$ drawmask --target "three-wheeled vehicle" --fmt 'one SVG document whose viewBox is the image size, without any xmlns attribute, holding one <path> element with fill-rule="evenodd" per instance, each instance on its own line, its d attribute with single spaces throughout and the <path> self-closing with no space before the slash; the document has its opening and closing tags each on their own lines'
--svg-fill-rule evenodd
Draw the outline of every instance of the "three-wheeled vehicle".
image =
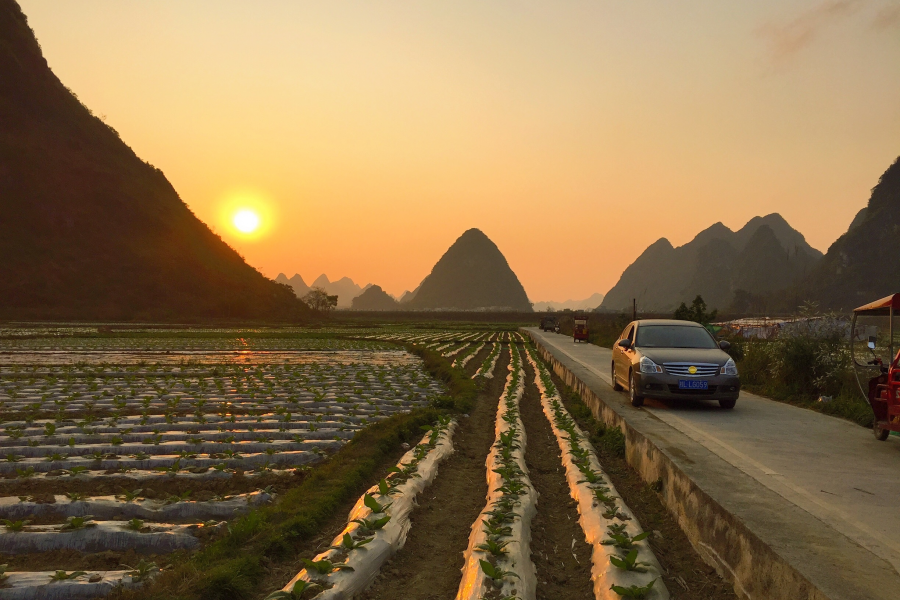
<svg viewBox="0 0 900 600">
<path fill-rule="evenodd" d="M 580 313 L 576 313 L 574 316 L 574 321 L 573 336 L 575 342 L 581 341 L 588 342 L 588 318 L 586 314 Z"/>
<path fill-rule="evenodd" d="M 900 294 L 895 294 L 855 309 L 851 325 L 851 336 L 850 351 L 860 389 L 874 411 L 873 431 L 876 438 L 882 441 L 886 440 L 891 431 L 900 431 L 900 351 L 900 339 L 900 314 Z"/>
</svg>

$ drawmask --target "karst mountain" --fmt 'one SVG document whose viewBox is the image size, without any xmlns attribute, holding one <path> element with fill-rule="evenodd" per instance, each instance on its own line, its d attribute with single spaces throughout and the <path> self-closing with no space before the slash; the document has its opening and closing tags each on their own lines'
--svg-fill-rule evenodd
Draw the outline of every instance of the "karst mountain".
<svg viewBox="0 0 900 600">
<path fill-rule="evenodd" d="M 50 69 L 19 5 L 13 0 L 0 0 L 0 255 L 3 261 L 3 275 L 0 279 L 0 318 L 121 320 L 144 319 L 163 320 L 205 318 L 297 319 L 308 313 L 289 288 L 264 277 L 192 213 L 160 170 L 140 159 L 113 129 L 91 113 Z"/>
<path fill-rule="evenodd" d="M 791 289 L 808 277 L 823 254 L 809 245 L 802 234 L 794 229 L 778 213 L 756 217 L 736 232 L 719 222 L 701 232 L 689 243 L 676 248 L 664 237 L 648 247 L 624 272 L 617 283 L 604 297 L 601 308 L 611 310 L 630 310 L 633 298 L 642 312 L 670 312 L 682 302 L 689 302 L 701 294 L 709 307 L 724 310 L 749 297 L 765 296 L 781 290 Z"/>
<path fill-rule="evenodd" d="M 435 265 L 429 275 L 423 280 L 411 299 L 403 303 L 403 307 L 412 310 L 454 310 L 531 311 L 532 307 L 522 285 L 498 247 L 481 231 L 473 228 L 466 231 L 455 241 Z"/>
</svg>

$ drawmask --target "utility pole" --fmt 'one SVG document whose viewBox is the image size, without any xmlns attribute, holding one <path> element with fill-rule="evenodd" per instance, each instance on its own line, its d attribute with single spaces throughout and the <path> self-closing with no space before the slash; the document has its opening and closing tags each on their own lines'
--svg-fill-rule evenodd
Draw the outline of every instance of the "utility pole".
<svg viewBox="0 0 900 600">
<path fill-rule="evenodd" d="M 635 297 L 634 299 L 633 297 L 633 306 L 632 321 L 637 320 L 636 301 Z"/>
</svg>

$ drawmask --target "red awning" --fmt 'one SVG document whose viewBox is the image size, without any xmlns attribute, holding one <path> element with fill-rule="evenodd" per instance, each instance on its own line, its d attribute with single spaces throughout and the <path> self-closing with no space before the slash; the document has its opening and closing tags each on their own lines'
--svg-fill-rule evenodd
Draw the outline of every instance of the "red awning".
<svg viewBox="0 0 900 600">
<path fill-rule="evenodd" d="M 893 294 L 895 295 L 888 296 L 863 306 L 856 308 L 853 312 L 865 312 L 883 309 L 890 309 L 888 308 L 900 309 L 900 294 Z"/>
</svg>

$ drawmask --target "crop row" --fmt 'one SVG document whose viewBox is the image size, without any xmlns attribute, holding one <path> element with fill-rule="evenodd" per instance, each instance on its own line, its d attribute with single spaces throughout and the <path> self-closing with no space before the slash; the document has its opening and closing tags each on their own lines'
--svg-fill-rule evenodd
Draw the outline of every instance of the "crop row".
<svg viewBox="0 0 900 600">
<path fill-rule="evenodd" d="M 529 344 L 528 359 L 535 371 L 535 384 L 540 392 L 543 411 L 550 423 L 560 448 L 571 496 L 578 504 L 579 522 L 592 549 L 592 576 L 595 599 L 600 600 L 612 600 L 624 597 L 652 600 L 665 600 L 669 598 L 668 591 L 660 580 L 661 568 L 646 540 L 651 533 L 642 531 L 640 525 L 626 505 L 603 470 L 587 438 L 563 405 L 549 372 Z"/>
<path fill-rule="evenodd" d="M 414 506 L 416 496 L 431 483 L 437 474 L 437 465 L 453 451 L 452 438 L 456 423 L 448 418 L 442 418 L 423 438 L 421 442 L 407 452 L 387 477 L 364 493 L 350 512 L 347 525 L 334 540 L 330 548 L 311 559 L 302 559 L 306 567 L 281 589 L 267 596 L 267 600 L 290 600 L 310 597 L 309 590 L 317 592 L 314 597 L 320 600 L 348 599 L 362 591 L 372 582 L 385 561 L 404 545 L 410 526 L 409 516 Z"/>
<path fill-rule="evenodd" d="M 489 493 L 486 508 L 472 527 L 468 547 L 464 554 L 463 573 L 456 600 L 477 600 L 497 589 L 503 599 L 534 600 L 536 585 L 535 568 L 530 558 L 530 524 L 536 509 L 536 493 L 530 483 L 524 457 L 526 438 L 519 412 L 519 404 L 524 392 L 525 373 L 516 345 L 510 345 L 511 360 L 505 389 L 498 408 L 495 428 L 496 438 L 486 462 Z"/>
</svg>

